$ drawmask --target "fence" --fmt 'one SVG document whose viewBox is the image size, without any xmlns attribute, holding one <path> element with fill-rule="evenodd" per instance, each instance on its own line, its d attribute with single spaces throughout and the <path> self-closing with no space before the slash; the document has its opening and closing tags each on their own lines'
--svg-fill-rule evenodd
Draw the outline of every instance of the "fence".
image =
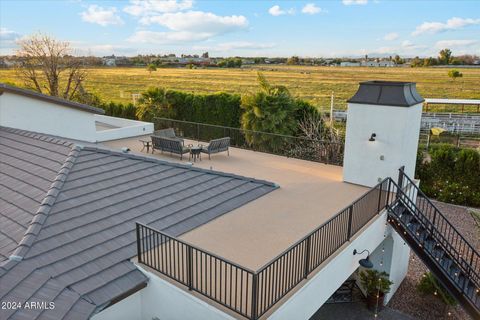
<svg viewBox="0 0 480 320">
<path fill-rule="evenodd" d="M 271 133 L 248 130 L 237 128 L 206 124 L 165 118 L 154 118 L 155 130 L 170 128 L 174 128 L 176 134 L 185 138 L 194 140 L 207 142 L 210 140 L 225 137 L 230 137 L 231 146 L 239 148 L 262 152 L 317 162 L 339 165 L 343 163 L 344 144 L 333 142 Z"/>
<path fill-rule="evenodd" d="M 257 271 L 253 271 L 154 229 L 139 223 L 136 224 L 138 261 L 173 279 L 178 282 L 249 319 L 257 319 L 268 311 L 282 298 L 310 274 L 330 256 L 353 237 L 357 232 L 394 200 L 391 178 L 386 178 L 350 205 L 279 255 Z"/>
</svg>

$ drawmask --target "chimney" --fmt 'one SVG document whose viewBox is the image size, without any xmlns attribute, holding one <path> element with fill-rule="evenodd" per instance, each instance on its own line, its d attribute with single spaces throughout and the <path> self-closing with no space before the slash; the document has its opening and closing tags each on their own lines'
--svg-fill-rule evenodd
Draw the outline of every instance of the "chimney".
<svg viewBox="0 0 480 320">
<path fill-rule="evenodd" d="M 373 81 L 361 82 L 357 93 L 348 102 L 346 137 L 343 170 L 343 181 L 371 187 L 386 177 L 398 178 L 398 170 L 401 166 L 405 166 L 405 173 L 410 176 L 414 176 L 422 111 L 423 98 L 418 94 L 415 83 L 407 82 Z"/>
</svg>

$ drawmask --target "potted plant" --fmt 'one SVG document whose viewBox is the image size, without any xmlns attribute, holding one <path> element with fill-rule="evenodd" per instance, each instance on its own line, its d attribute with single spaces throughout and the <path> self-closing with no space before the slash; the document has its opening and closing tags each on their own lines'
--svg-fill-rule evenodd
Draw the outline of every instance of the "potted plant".
<svg viewBox="0 0 480 320">
<path fill-rule="evenodd" d="M 380 272 L 377 270 L 371 269 L 373 270 L 365 270 L 360 273 L 360 279 L 362 287 L 366 290 L 367 298 L 367 307 L 372 311 L 378 311 L 382 310 L 384 303 L 384 298 L 386 294 L 390 292 L 391 285 L 394 283 L 389 280 L 389 275 L 385 272 Z"/>
</svg>

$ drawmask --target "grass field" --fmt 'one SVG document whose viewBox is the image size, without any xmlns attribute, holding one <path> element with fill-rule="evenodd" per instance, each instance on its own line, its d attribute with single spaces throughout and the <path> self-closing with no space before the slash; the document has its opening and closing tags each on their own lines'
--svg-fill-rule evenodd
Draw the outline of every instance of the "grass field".
<svg viewBox="0 0 480 320">
<path fill-rule="evenodd" d="M 322 109 L 327 108 L 330 104 L 330 95 L 334 90 L 335 100 L 335 108 L 342 109 L 346 107 L 346 100 L 354 94 L 360 81 L 375 80 L 409 81 L 416 82 L 421 95 L 426 98 L 459 98 L 480 99 L 480 68 L 472 69 L 460 69 L 464 77 L 453 81 L 447 75 L 449 68 L 363 68 L 291 66 L 275 66 L 265 65 L 239 69 L 205 69 L 163 68 L 149 74 L 144 68 L 94 68 L 88 70 L 88 78 L 85 84 L 86 89 L 98 94 L 107 101 L 132 102 L 131 93 L 139 93 L 151 86 L 159 86 L 167 88 L 195 92 L 213 92 L 224 91 L 234 93 L 243 93 L 256 90 L 256 72 L 261 70 L 272 84 L 285 85 L 296 96 L 310 101 Z M 0 82 L 9 82 L 21 85 L 21 81 L 16 76 L 14 70 L 2 69 L 0 73 Z"/>
</svg>

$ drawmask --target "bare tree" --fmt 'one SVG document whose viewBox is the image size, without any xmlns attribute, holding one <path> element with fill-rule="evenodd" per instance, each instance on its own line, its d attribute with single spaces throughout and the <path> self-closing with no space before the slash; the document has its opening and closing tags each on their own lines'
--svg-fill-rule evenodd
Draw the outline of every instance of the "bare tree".
<svg viewBox="0 0 480 320">
<path fill-rule="evenodd" d="M 323 116 L 317 113 L 313 114 L 305 114 L 303 119 L 299 121 L 298 125 L 301 132 L 301 137 L 305 138 L 305 140 L 298 140 L 292 148 L 290 154 L 294 157 L 322 162 L 340 164 L 343 158 L 344 146 L 342 134 L 335 128 L 329 124 L 330 122 Z"/>
<path fill-rule="evenodd" d="M 20 47 L 17 54 L 20 58 L 16 69 L 20 78 L 22 78 L 26 86 L 39 92 L 68 99 L 72 99 L 86 77 L 86 73 L 81 60 L 71 55 L 72 50 L 69 42 L 60 41 L 43 34 L 35 34 L 27 38 L 20 40 L 18 43 Z"/>
</svg>

